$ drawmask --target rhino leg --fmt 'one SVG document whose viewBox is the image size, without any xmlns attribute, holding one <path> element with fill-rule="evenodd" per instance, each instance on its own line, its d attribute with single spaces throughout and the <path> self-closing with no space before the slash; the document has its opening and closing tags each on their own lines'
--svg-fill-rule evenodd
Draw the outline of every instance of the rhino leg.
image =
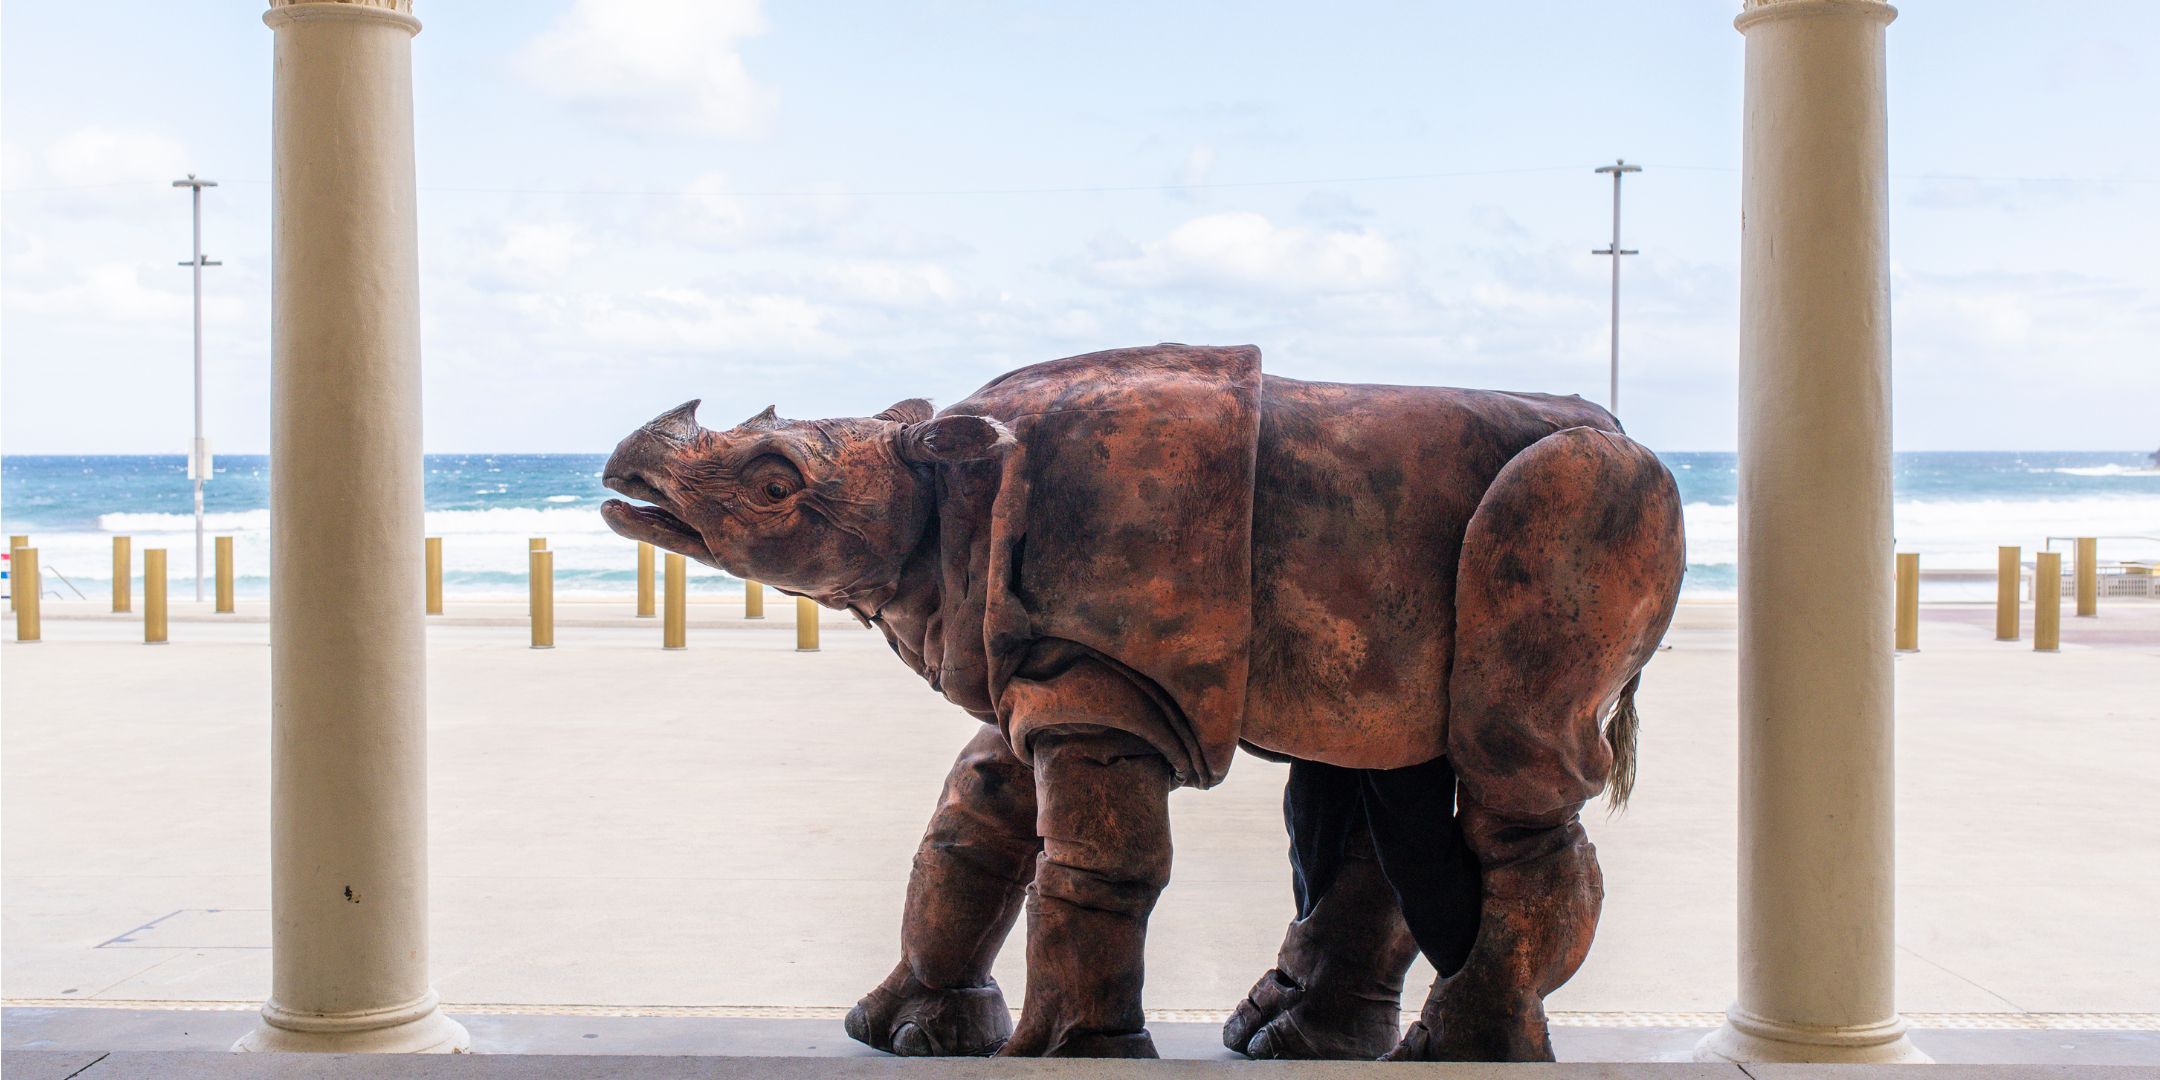
<svg viewBox="0 0 2160 1080">
<path fill-rule="evenodd" d="M 1037 779 L 1038 827 L 1043 842 L 1028 900 L 1028 971 L 1026 999 L 1017 1029 L 998 1053 L 1005 1056 L 1156 1057 L 1141 1006 L 1146 921 L 1170 874 L 1171 850 L 1167 797 L 1175 782 L 1169 764 L 1148 742 L 1125 731 L 1065 724 L 1035 736 L 1030 747 Z"/>
<path fill-rule="evenodd" d="M 1224 1045 L 1253 1058 L 1371 1060 L 1396 1045 L 1400 1036 L 1400 1007 L 1404 976 L 1419 950 L 1380 865 L 1361 813 L 1349 817 L 1339 856 L 1316 898 L 1301 898 L 1302 915 L 1288 927 L 1275 967 L 1264 974 L 1224 1027 Z M 1301 866 L 1301 892 L 1312 885 Z"/>
<path fill-rule="evenodd" d="M 1386 1060 L 1549 1061 L 1554 1059 L 1542 999 L 1572 976 L 1588 954 L 1602 902 L 1603 884 L 1594 850 L 1577 819 L 1579 804 L 1541 816 L 1503 813 L 1465 801 L 1460 811 L 1467 841 L 1482 863 L 1483 896 L 1476 935 L 1461 967 L 1437 978 L 1420 1016 Z"/>
<path fill-rule="evenodd" d="M 903 958 L 890 975 L 849 1013 L 844 1024 L 849 1037 L 878 1049 L 906 1056 L 986 1054 L 996 1049 L 1012 1032 L 1011 1013 L 989 969 L 1020 911 L 1040 845 L 1035 828 L 1036 804 L 1034 771 L 1015 757 L 1002 733 L 987 725 L 966 745 L 952 769 L 912 866 L 902 927 Z"/>
<path fill-rule="evenodd" d="M 1647 450 L 1615 433 L 1576 427 L 1549 435 L 1511 460 L 1484 495 L 1465 535 L 1457 580 L 1455 655 L 1449 687 L 1448 757 L 1457 775 L 1457 815 L 1465 842 L 1480 866 L 1482 890 L 1476 932 L 1459 970 L 1442 969 L 1419 1019 L 1390 1058 L 1410 1060 L 1552 1060 L 1542 999 L 1572 975 L 1588 954 L 1604 891 L 1596 856 L 1578 816 L 1633 748 L 1621 725 L 1609 736 L 1599 723 L 1622 702 L 1670 621 L 1683 567 L 1679 499 L 1670 476 Z"/>
</svg>

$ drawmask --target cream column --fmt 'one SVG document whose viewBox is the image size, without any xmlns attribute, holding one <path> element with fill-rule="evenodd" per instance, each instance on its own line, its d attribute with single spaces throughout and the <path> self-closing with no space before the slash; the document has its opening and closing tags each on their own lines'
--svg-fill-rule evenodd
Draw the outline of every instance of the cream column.
<svg viewBox="0 0 2160 1080">
<path fill-rule="evenodd" d="M 407 0 L 273 1 L 264 21 L 274 30 L 272 386 L 272 988 L 259 1025 L 236 1049 L 362 1052 L 454 1051 L 470 1043 L 463 1028 L 440 1012 L 428 975 L 423 581 L 411 554 L 423 540 L 420 365 L 410 38 L 420 29 Z"/>
<path fill-rule="evenodd" d="M 1749 0 L 1735 24 L 1745 36 L 1740 365 L 1740 827 L 1739 994 L 1725 1025 L 1699 1044 L 1697 1057 L 1741 1061 L 1899 1062 L 1927 1060 L 1909 1042 L 1893 996 L 1893 556 L 1884 35 L 1896 9 L 1877 0 Z"/>
</svg>

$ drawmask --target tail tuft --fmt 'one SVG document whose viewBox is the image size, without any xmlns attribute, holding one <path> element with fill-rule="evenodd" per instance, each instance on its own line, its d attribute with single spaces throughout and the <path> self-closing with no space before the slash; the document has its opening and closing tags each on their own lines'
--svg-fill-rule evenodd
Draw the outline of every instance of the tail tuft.
<svg viewBox="0 0 2160 1080">
<path fill-rule="evenodd" d="M 1605 726 L 1604 735 L 1611 747 L 1613 759 L 1607 794 L 1610 812 L 1617 813 L 1624 809 L 1632 793 L 1637 773 L 1637 743 L 1640 719 L 1633 700 L 1642 676 L 1639 670 L 1624 687 Z"/>
</svg>

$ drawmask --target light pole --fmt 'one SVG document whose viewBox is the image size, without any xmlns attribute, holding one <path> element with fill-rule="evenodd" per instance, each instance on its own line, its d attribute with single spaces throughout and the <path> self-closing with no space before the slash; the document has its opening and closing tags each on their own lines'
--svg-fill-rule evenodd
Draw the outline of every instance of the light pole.
<svg viewBox="0 0 2160 1080">
<path fill-rule="evenodd" d="M 193 360 L 194 434 L 188 465 L 188 475 L 192 482 L 195 526 L 195 600 L 204 600 L 204 509 L 203 486 L 211 473 L 211 456 L 203 431 L 203 398 L 202 271 L 204 267 L 221 265 L 220 261 L 204 259 L 202 248 L 202 188 L 217 186 L 215 181 L 199 179 L 192 173 L 186 179 L 173 181 L 171 186 L 190 188 L 193 214 L 193 258 L 177 265 L 193 267 Z"/>
<path fill-rule="evenodd" d="M 1621 248 L 1621 184 L 1623 174 L 1642 171 L 1640 165 L 1630 165 L 1620 158 L 1613 165 L 1597 167 L 1594 172 L 1601 174 L 1611 173 L 1613 180 L 1613 234 L 1610 246 L 1592 251 L 1593 255 L 1608 255 L 1612 257 L 1610 360 L 1610 385 L 1608 408 L 1617 418 L 1618 410 L 1619 363 L 1619 300 L 1621 256 L 1637 254 L 1637 250 Z"/>
</svg>

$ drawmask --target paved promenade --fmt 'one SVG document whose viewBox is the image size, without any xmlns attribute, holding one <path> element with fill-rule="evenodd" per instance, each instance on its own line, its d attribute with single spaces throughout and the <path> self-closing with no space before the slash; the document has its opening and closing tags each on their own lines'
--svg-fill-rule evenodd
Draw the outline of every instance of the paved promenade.
<svg viewBox="0 0 2160 1080">
<path fill-rule="evenodd" d="M 879 636 L 828 613 L 822 653 L 795 653 L 791 602 L 774 596 L 770 621 L 747 625 L 725 604 L 695 605 L 688 651 L 661 651 L 657 622 L 627 619 L 627 605 L 560 602 L 556 650 L 526 649 L 520 603 L 458 604 L 430 632 L 433 968 L 442 997 L 467 1012 L 606 1011 L 768 1019 L 833 1017 L 890 969 L 908 861 L 946 766 L 975 723 L 938 699 L 889 655 Z M 2061 654 L 1993 642 L 1988 608 L 1929 607 L 1920 653 L 1899 657 L 1899 1001 L 1921 1028 L 2151 1029 L 2160 1006 L 2160 921 L 2138 916 L 2160 892 L 2150 781 L 2160 773 L 2160 603 L 2115 602 L 2096 620 L 2065 619 Z M 42 645 L 0 645 L 5 843 L 0 991 L 13 1006 L 257 1003 L 268 985 L 268 648 L 260 610 L 213 618 L 175 604 L 171 645 L 144 647 L 137 621 L 49 601 Z M 1561 1026 L 1709 1026 L 1734 990 L 1734 608 L 1690 602 L 1644 682 L 1642 776 L 1627 814 L 1590 819 L 1610 892 L 1597 944 L 1581 973 L 1549 1002 Z M 1152 923 L 1147 1005 L 1160 1021 L 1205 1023 L 1232 1005 L 1270 962 L 1290 905 L 1279 804 L 1282 768 L 1246 757 L 1220 789 L 1174 796 L 1178 851 L 1173 880 Z M 1016 1005 L 1023 980 L 1017 936 L 997 971 Z M 1413 1004 L 1431 974 L 1413 972 Z"/>
</svg>

